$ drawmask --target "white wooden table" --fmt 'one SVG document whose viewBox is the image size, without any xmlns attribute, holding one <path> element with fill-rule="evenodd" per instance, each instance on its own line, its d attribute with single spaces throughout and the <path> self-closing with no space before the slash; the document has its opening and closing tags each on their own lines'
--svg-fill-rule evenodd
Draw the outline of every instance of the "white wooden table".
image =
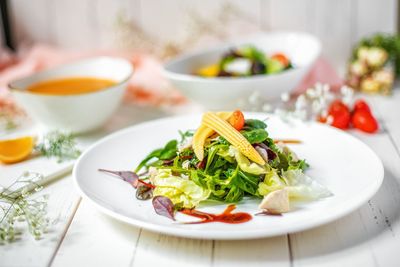
<svg viewBox="0 0 400 267">
<path fill-rule="evenodd" d="M 72 183 L 71 175 L 49 185 L 41 193 L 49 193 L 49 216 L 56 220 L 42 240 L 35 241 L 28 235 L 23 235 L 22 239 L 14 243 L 0 246 L 0 266 L 171 266 L 175 267 L 184 266 L 328 266 L 400 266 L 400 89 L 391 97 L 368 97 L 382 129 L 379 134 L 369 135 L 354 131 L 350 132 L 367 144 L 377 153 L 382 160 L 385 168 L 385 178 L 382 186 L 376 195 L 358 210 L 347 216 L 329 224 L 307 231 L 259 240 L 235 241 L 209 241 L 179 238 L 151 232 L 119 222 L 99 212 L 87 201 L 81 199 Z M 146 117 L 146 111 L 142 111 L 141 119 Z"/>
</svg>

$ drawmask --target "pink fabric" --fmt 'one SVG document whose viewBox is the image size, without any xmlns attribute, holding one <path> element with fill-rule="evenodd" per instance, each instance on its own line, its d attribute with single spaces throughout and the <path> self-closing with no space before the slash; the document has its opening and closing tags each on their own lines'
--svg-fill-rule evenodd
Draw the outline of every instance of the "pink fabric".
<svg viewBox="0 0 400 267">
<path fill-rule="evenodd" d="M 311 68 L 310 72 L 306 75 L 299 85 L 294 91 L 295 94 L 302 93 L 307 89 L 315 85 L 317 82 L 322 83 L 329 84 L 333 90 L 337 90 L 339 88 L 343 85 L 343 81 L 338 75 L 334 68 L 330 65 L 326 59 L 321 56 L 314 64 Z"/>
</svg>

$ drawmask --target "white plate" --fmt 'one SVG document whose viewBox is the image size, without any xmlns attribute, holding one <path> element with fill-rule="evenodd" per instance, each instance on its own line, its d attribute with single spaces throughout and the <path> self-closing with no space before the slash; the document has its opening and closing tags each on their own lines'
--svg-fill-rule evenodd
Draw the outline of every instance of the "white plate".
<svg viewBox="0 0 400 267">
<path fill-rule="evenodd" d="M 357 139 L 339 130 L 317 123 L 302 123 L 288 124 L 276 117 L 268 115 L 268 130 L 272 138 L 291 138 L 303 140 L 301 145 L 292 145 L 293 150 L 302 158 L 306 159 L 311 166 L 306 173 L 330 189 L 334 196 L 318 201 L 297 204 L 294 210 L 281 216 L 254 216 L 252 220 L 246 223 L 233 225 L 220 223 L 185 225 L 174 222 L 165 217 L 155 214 L 150 201 L 141 201 L 136 199 L 134 189 L 128 184 L 97 171 L 98 168 L 117 170 L 132 170 L 151 150 L 163 146 L 167 141 L 179 137 L 178 130 L 195 129 L 199 124 L 201 115 L 191 115 L 157 120 L 137 125 L 115 133 L 97 142 L 80 157 L 74 168 L 73 173 L 76 184 L 83 195 L 90 200 L 103 212 L 117 219 L 149 230 L 178 236 L 207 239 L 245 239 L 266 237 L 305 230 L 335 220 L 355 210 L 373 196 L 382 183 L 384 171 L 381 161 L 370 148 Z M 259 200 L 248 199 L 238 204 L 237 211 L 243 211 L 252 214 L 256 213 Z M 222 212 L 227 204 L 200 207 L 201 210 L 216 213 Z M 266 119 L 267 115 L 259 113 L 247 113 L 246 118 Z M 177 219 L 193 221 L 195 218 L 178 213 Z"/>
</svg>

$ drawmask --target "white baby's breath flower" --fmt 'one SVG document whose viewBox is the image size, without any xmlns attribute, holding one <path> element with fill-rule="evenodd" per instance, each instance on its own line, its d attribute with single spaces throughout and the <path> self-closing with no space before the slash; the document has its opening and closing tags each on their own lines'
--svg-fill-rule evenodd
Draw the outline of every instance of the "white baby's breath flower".
<svg viewBox="0 0 400 267">
<path fill-rule="evenodd" d="M 297 99 L 295 103 L 295 109 L 298 110 L 305 108 L 307 104 L 307 101 L 304 95 L 300 95 Z"/>
<path fill-rule="evenodd" d="M 312 102 L 311 107 L 312 105 L 312 111 L 315 113 L 320 113 L 324 106 L 323 103 L 323 99 L 319 98 L 321 99 L 317 99 L 313 101 Z"/>
<path fill-rule="evenodd" d="M 290 94 L 286 92 L 286 93 L 281 94 L 281 96 L 280 96 L 282 101 L 284 102 L 288 102 L 290 99 Z"/>
<path fill-rule="evenodd" d="M 305 93 L 308 98 L 314 98 L 316 97 L 316 93 L 314 89 L 315 88 L 308 88 Z"/>
<path fill-rule="evenodd" d="M 324 95 L 326 95 L 330 93 L 330 88 L 329 84 L 323 84 L 322 87 L 322 91 Z"/>
</svg>

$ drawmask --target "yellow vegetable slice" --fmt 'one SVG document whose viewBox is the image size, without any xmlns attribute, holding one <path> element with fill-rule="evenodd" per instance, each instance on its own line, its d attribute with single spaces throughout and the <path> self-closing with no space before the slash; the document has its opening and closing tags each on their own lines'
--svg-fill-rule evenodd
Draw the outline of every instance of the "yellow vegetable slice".
<svg viewBox="0 0 400 267">
<path fill-rule="evenodd" d="M 202 68 L 198 70 L 197 74 L 203 77 L 216 77 L 218 75 L 219 71 L 219 66 L 218 64 L 214 64 Z"/>
<path fill-rule="evenodd" d="M 264 160 L 261 156 L 247 140 L 241 133 L 234 128 L 227 122 L 219 117 L 215 114 L 211 112 L 208 112 L 203 115 L 202 123 L 206 126 L 214 130 L 223 137 L 249 159 L 258 164 L 262 165 L 266 164 Z"/>
<path fill-rule="evenodd" d="M 215 131 L 204 125 L 200 125 L 200 126 L 196 131 L 193 137 L 192 144 L 193 149 L 197 158 L 201 161 L 204 157 L 204 145 L 207 138 L 214 134 Z M 219 117 L 223 120 L 228 120 L 234 112 L 218 112 L 217 115 Z"/>
</svg>

